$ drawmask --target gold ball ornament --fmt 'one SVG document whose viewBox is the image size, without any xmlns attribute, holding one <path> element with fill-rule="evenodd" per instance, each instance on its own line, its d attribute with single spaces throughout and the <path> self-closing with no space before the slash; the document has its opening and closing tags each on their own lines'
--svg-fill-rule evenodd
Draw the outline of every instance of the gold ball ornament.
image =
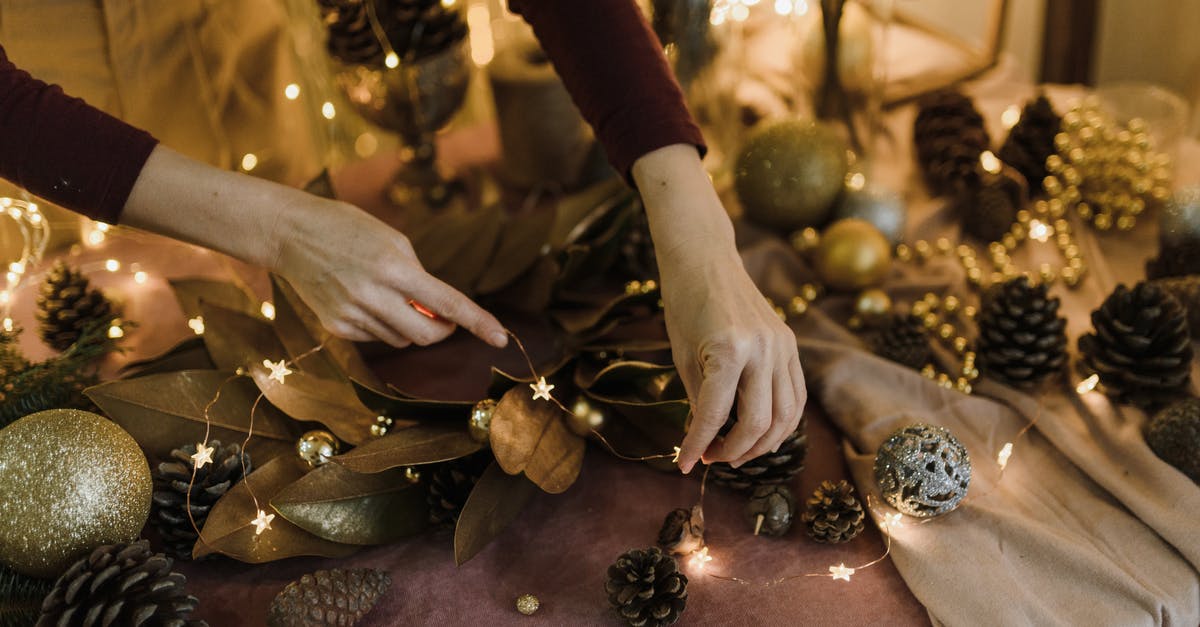
<svg viewBox="0 0 1200 627">
<path fill-rule="evenodd" d="M 604 423 L 604 415 L 600 410 L 590 403 L 586 397 L 580 396 L 572 406 L 571 411 L 566 417 L 567 426 L 573 432 L 581 437 L 585 437 L 591 434 L 592 430 L 601 428 Z"/>
<path fill-rule="evenodd" d="M 851 218 L 838 221 L 826 230 L 813 257 L 814 265 L 823 282 L 832 289 L 843 291 L 854 291 L 876 286 L 886 277 L 891 268 L 892 250 L 886 238 L 876 227 L 865 221 Z"/>
<path fill-rule="evenodd" d="M 152 483 L 148 462 L 134 439 L 116 424 L 94 413 L 67 409 L 54 409 L 28 415 L 0 431 L 0 561 L 18 572 L 37 577 L 55 577 L 81 557 L 101 545 L 129 542 L 137 538 L 147 519 L 151 505 Z"/>
<path fill-rule="evenodd" d="M 322 430 L 313 430 L 303 434 L 297 442 L 296 448 L 298 456 L 314 468 L 321 466 L 329 462 L 339 451 L 339 442 L 330 432 Z"/>
<path fill-rule="evenodd" d="M 785 119 L 765 121 L 753 129 L 735 162 L 735 188 L 747 219 L 762 226 L 788 232 L 821 225 L 828 219 L 841 192 L 848 167 L 846 142 L 828 125 L 800 119 Z"/>
<path fill-rule="evenodd" d="M 889 295 L 881 289 L 875 288 L 865 290 L 859 294 L 855 302 L 855 313 L 867 320 L 877 319 L 891 311 L 892 307 L 892 301 Z"/>
<path fill-rule="evenodd" d="M 491 419 L 498 403 L 493 399 L 484 399 L 476 404 L 473 408 L 469 420 L 468 428 L 470 436 L 478 442 L 487 442 L 489 439 Z"/>
<path fill-rule="evenodd" d="M 524 594 L 516 599 L 516 609 L 522 614 L 527 616 L 532 615 L 540 609 L 540 602 L 538 598 L 531 594 Z"/>
</svg>

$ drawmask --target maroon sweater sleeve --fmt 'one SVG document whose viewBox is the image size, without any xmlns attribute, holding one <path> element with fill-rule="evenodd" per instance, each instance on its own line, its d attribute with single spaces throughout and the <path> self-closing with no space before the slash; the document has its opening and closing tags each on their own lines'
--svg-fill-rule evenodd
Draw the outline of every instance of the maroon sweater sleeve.
<svg viewBox="0 0 1200 627">
<path fill-rule="evenodd" d="M 157 142 L 151 135 L 86 104 L 83 100 L 65 95 L 59 87 L 39 81 L 13 65 L 0 47 L 0 176 L 45 199 L 103 222 L 115 223 L 144 164 Z"/>
<path fill-rule="evenodd" d="M 703 137 L 687 109 L 682 92 L 668 65 L 658 40 L 633 0 L 510 0 L 510 8 L 529 23 L 585 118 L 595 131 L 613 166 L 628 179 L 633 164 L 639 157 L 658 148 L 679 143 L 696 145 L 703 155 L 705 149 Z"/>
</svg>

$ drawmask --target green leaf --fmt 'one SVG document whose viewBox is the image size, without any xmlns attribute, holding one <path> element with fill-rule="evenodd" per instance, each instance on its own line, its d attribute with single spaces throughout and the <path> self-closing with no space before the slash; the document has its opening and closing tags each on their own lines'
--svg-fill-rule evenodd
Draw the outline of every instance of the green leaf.
<svg viewBox="0 0 1200 627">
<path fill-rule="evenodd" d="M 453 427 L 423 424 L 393 431 L 386 435 L 370 441 L 342 455 L 336 457 L 332 460 L 354 472 L 363 473 L 375 473 L 400 467 L 440 462 L 460 458 L 482 449 L 482 444 L 473 440 L 466 431 L 465 421 L 461 426 Z"/>
<path fill-rule="evenodd" d="M 296 364 L 302 369 L 321 378 L 330 379 L 340 379 L 353 378 L 374 386 L 382 385 L 373 372 L 366 364 L 356 346 L 351 342 L 333 335 L 326 330 L 315 313 L 304 302 L 291 286 L 279 276 L 272 274 L 273 298 L 276 313 L 273 326 L 275 332 L 293 359 L 308 354 Z M 319 351 L 312 352 L 314 348 L 324 345 Z"/>
<path fill-rule="evenodd" d="M 475 285 L 476 292 L 483 294 L 495 292 L 512 283 L 535 264 L 542 255 L 543 248 L 547 245 L 549 235 L 555 219 L 555 212 L 552 206 L 543 206 L 534 208 L 526 213 L 513 216 L 504 224 L 496 251 L 492 257 L 492 263 L 487 266 Z"/>
<path fill-rule="evenodd" d="M 295 420 L 316 422 L 325 426 L 341 440 L 353 445 L 359 445 L 371 437 L 370 430 L 376 419 L 377 414 L 371 411 L 360 402 L 349 382 L 320 379 L 301 371 L 295 371 L 285 377 L 283 383 L 271 378 L 268 370 L 261 364 L 255 364 L 248 369 L 249 374 L 267 399 L 277 408 Z"/>
<path fill-rule="evenodd" d="M 231 371 L 259 364 L 264 360 L 277 361 L 288 357 L 287 351 L 268 322 L 237 311 L 202 302 L 201 308 L 205 323 L 204 341 L 210 355 L 219 368 Z"/>
<path fill-rule="evenodd" d="M 203 314 L 199 303 L 204 302 L 254 316 L 258 315 L 260 304 L 245 291 L 234 284 L 229 282 L 198 278 L 189 279 L 170 279 L 169 283 L 173 289 L 175 296 L 185 315 L 189 319 Z"/>
<path fill-rule="evenodd" d="M 404 471 L 396 470 L 370 474 L 355 473 L 337 464 L 327 464 L 315 469 L 282 490 L 271 501 L 271 505 L 288 521 L 321 538 L 339 543 L 357 545 L 373 545 L 389 543 L 424 530 L 428 522 L 428 506 L 423 485 L 406 480 Z"/>
<path fill-rule="evenodd" d="M 277 458 L 258 468 L 219 499 L 209 513 L 193 551 L 195 558 L 217 553 L 248 563 L 263 563 L 298 556 L 345 557 L 359 550 L 357 546 L 332 542 L 308 532 L 278 515 L 271 521 L 271 527 L 258 535 L 253 523 L 260 508 L 269 514 L 276 513 L 270 504 L 282 491 L 304 477 L 308 469 L 307 464 L 294 455 Z"/>
<path fill-rule="evenodd" d="M 456 525 L 454 543 L 456 565 L 462 565 L 480 552 L 514 520 L 537 491 L 535 486 L 523 476 L 506 474 L 498 464 L 493 462 L 483 474 L 467 499 Z"/>
</svg>

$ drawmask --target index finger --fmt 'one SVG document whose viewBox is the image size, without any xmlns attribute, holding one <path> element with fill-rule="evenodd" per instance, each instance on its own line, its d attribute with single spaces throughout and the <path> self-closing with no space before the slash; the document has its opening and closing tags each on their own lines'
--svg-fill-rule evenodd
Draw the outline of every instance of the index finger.
<svg viewBox="0 0 1200 627">
<path fill-rule="evenodd" d="M 742 365 L 727 362 L 712 362 L 716 365 L 705 369 L 698 396 L 694 405 L 694 420 L 683 441 L 679 455 L 679 466 L 685 474 L 690 472 L 694 465 L 708 448 L 728 418 L 734 402 Z"/>
<path fill-rule="evenodd" d="M 405 291 L 431 313 L 462 327 L 489 344 L 497 348 L 502 348 L 507 345 L 507 333 L 501 322 L 462 293 L 431 275 L 427 275 L 406 286 Z"/>
</svg>

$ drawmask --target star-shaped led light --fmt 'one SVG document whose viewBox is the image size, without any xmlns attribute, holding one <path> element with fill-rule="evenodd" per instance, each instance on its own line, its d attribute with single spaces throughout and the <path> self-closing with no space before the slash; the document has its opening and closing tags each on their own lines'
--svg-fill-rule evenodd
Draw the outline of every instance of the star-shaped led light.
<svg viewBox="0 0 1200 627">
<path fill-rule="evenodd" d="M 885 513 L 884 520 L 885 530 L 889 530 L 893 528 L 897 528 L 902 526 L 902 515 L 899 513 Z"/>
<path fill-rule="evenodd" d="M 190 456 L 197 470 L 202 468 L 213 461 L 212 456 L 215 450 L 214 447 L 207 446 L 202 442 L 197 444 L 196 451 L 197 452 Z"/>
<path fill-rule="evenodd" d="M 203 335 L 205 330 L 204 320 L 202 316 L 196 316 L 196 317 L 189 319 L 187 323 L 188 325 L 196 335 Z"/>
<path fill-rule="evenodd" d="M 533 394 L 533 400 L 540 400 L 538 399 L 549 401 L 552 399 L 551 392 L 556 386 L 551 384 L 548 384 L 545 377 L 539 377 L 537 382 L 529 384 L 534 393 Z"/>
<path fill-rule="evenodd" d="M 1010 442 L 1006 442 L 1000 450 L 997 457 L 997 462 L 1001 470 L 1005 469 L 1013 450 L 1013 444 Z"/>
<path fill-rule="evenodd" d="M 251 523 L 256 527 L 255 536 L 260 535 L 265 531 L 271 528 L 271 523 L 276 516 L 273 514 L 268 514 L 263 510 L 259 509 L 256 517 Z"/>
<path fill-rule="evenodd" d="M 851 577 L 855 572 L 855 568 L 846 567 L 843 563 L 836 566 L 830 566 L 829 569 L 832 579 L 836 580 L 840 579 L 849 582 Z"/>
<path fill-rule="evenodd" d="M 694 568 L 702 570 L 713 558 L 709 553 L 708 547 L 704 546 L 700 550 L 695 552 L 690 559 L 690 563 Z"/>
<path fill-rule="evenodd" d="M 677 446 L 673 447 L 673 454 L 672 463 L 678 463 L 680 457 L 681 451 L 681 447 Z"/>
<path fill-rule="evenodd" d="M 276 381 L 284 385 L 286 376 L 292 374 L 293 371 L 288 368 L 285 361 L 281 359 L 277 362 L 273 362 L 264 358 L 262 364 L 271 371 L 269 378 Z"/>
</svg>

